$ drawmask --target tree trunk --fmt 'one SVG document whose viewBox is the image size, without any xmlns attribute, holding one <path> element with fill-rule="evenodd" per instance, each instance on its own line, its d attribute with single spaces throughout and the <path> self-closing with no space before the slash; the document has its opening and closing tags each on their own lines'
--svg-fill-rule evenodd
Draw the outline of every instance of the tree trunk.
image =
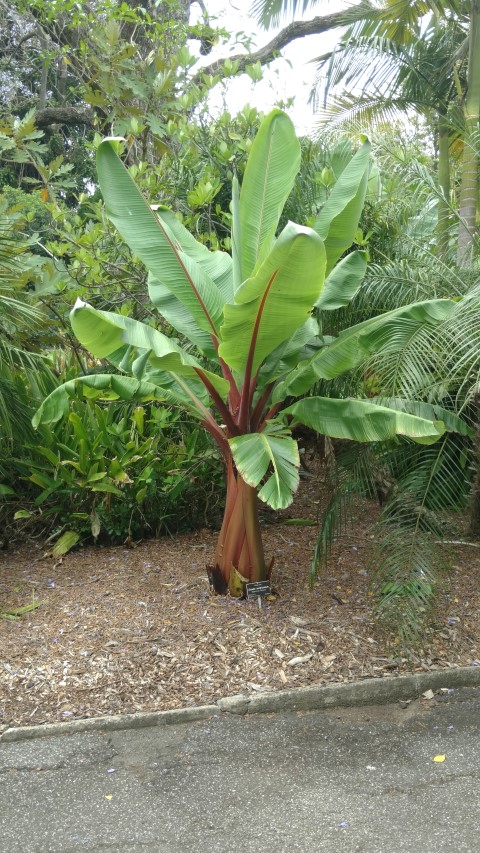
<svg viewBox="0 0 480 853">
<path fill-rule="evenodd" d="M 237 597 L 243 596 L 245 582 L 265 580 L 269 574 L 265 560 L 258 514 L 258 501 L 256 489 L 245 482 L 236 470 L 231 459 L 227 464 L 227 490 L 225 511 L 216 549 L 215 566 L 209 570 L 209 576 L 216 592 L 224 593 L 229 589 L 231 594 Z"/>
<path fill-rule="evenodd" d="M 477 396 L 475 401 L 477 413 L 477 429 L 475 439 L 475 471 L 472 488 L 470 507 L 470 514 L 468 534 L 473 538 L 480 539 L 480 396 Z"/>
<path fill-rule="evenodd" d="M 449 137 L 450 129 L 445 115 L 440 114 L 438 124 L 438 179 L 439 187 L 444 197 L 439 200 L 438 207 L 437 242 L 437 254 L 440 259 L 445 260 L 448 252 L 451 220 L 450 193 L 450 172 L 449 149 Z"/>
<path fill-rule="evenodd" d="M 479 159 L 477 149 L 477 141 L 475 137 L 478 130 L 480 114 L 480 0 L 471 0 L 471 15 L 469 37 L 469 53 L 467 87 L 467 91 L 465 103 L 465 126 L 464 147 L 462 163 L 459 214 L 460 219 L 457 252 L 457 264 L 461 267 L 467 267 L 471 263 L 476 226 L 476 219 Z"/>
<path fill-rule="evenodd" d="M 48 74 L 50 61 L 47 57 L 48 45 L 47 39 L 41 34 L 39 38 L 42 54 L 43 52 L 43 61 L 40 81 L 38 101 L 38 109 L 43 109 L 46 107 L 47 99 Z"/>
</svg>

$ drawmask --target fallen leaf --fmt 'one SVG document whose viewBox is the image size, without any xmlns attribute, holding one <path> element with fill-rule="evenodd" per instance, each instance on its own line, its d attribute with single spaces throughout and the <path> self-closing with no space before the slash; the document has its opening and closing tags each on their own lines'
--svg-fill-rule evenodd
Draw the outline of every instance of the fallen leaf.
<svg viewBox="0 0 480 853">
<path fill-rule="evenodd" d="M 423 698 L 430 700 L 434 698 L 434 693 L 432 689 L 429 689 L 422 694 Z"/>
<path fill-rule="evenodd" d="M 56 542 L 51 551 L 52 556 L 57 557 L 62 556 L 72 549 L 78 541 L 80 537 L 79 534 L 73 531 L 65 531 Z"/>
<path fill-rule="evenodd" d="M 304 663 L 308 661 L 312 658 L 313 654 L 314 653 L 309 653 L 309 654 L 292 658 L 288 663 L 289 666 L 293 666 Z"/>
<path fill-rule="evenodd" d="M 442 763 L 445 761 L 446 757 L 445 753 L 444 755 L 441 754 L 434 756 L 433 761 L 436 763 Z"/>
<path fill-rule="evenodd" d="M 114 795 L 105 795 L 105 799 L 110 800 L 108 801 L 112 800 L 113 796 Z"/>
</svg>

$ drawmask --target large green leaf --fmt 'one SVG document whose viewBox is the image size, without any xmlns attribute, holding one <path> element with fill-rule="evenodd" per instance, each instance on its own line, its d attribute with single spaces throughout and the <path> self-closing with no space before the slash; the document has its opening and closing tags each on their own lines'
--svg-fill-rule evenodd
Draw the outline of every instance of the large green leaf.
<svg viewBox="0 0 480 853">
<path fill-rule="evenodd" d="M 171 403 L 178 404 L 178 396 L 167 389 L 161 388 L 150 382 L 137 380 L 131 377 L 108 374 L 93 374 L 71 380 L 58 387 L 44 400 L 32 419 L 33 426 L 37 427 L 42 423 L 48 424 L 55 423 L 67 414 L 71 399 L 78 394 L 82 394 L 86 397 L 108 401 L 117 400 L 145 402 L 154 400 Z M 191 411 L 198 415 L 197 409 L 191 404 Z"/>
<path fill-rule="evenodd" d="M 326 274 L 328 275 L 341 255 L 350 247 L 354 239 L 365 198 L 369 172 L 370 143 L 366 141 L 355 154 L 336 182 L 328 199 L 316 220 L 313 227 L 325 242 L 327 257 L 327 269 Z"/>
<path fill-rule="evenodd" d="M 318 322 L 311 316 L 307 321 L 269 355 L 262 366 L 259 377 L 259 390 L 266 384 L 279 378 L 287 373 L 302 360 L 313 354 L 309 350 L 309 345 L 318 340 L 319 330 Z"/>
<path fill-rule="evenodd" d="M 148 280 L 148 289 L 151 300 L 159 312 L 169 325 L 195 345 L 199 352 L 211 359 L 216 357 L 216 345 L 210 334 L 199 327 L 191 312 L 173 295 L 168 286 L 161 283 L 149 273 Z"/>
<path fill-rule="evenodd" d="M 238 236 L 241 243 L 241 266 L 240 277 L 242 281 L 251 276 L 270 250 L 284 205 L 290 193 L 300 165 L 301 154 L 300 147 L 293 124 L 285 113 L 275 108 L 263 121 L 252 145 L 244 175 L 241 189 L 239 208 L 240 223 Z"/>
<path fill-rule="evenodd" d="M 273 472 L 268 478 L 258 493 L 259 498 L 275 509 L 285 508 L 291 503 L 299 482 L 299 467 L 300 461 L 297 443 L 291 436 L 290 432 L 282 425 L 270 423 L 267 431 L 240 436 L 229 440 L 236 467 L 244 480 L 253 487 L 258 487 L 271 465 Z"/>
<path fill-rule="evenodd" d="M 131 370 L 135 379 L 152 384 L 159 389 L 164 396 L 165 401 L 169 401 L 173 404 L 178 405 L 204 418 L 206 412 L 211 405 L 211 397 L 203 384 L 199 381 L 195 382 L 193 379 L 173 373 L 154 369 L 149 363 L 145 363 L 143 358 L 139 357 L 132 364 Z"/>
<path fill-rule="evenodd" d="M 218 375 L 204 369 L 196 359 L 183 351 L 177 343 L 157 330 L 140 322 L 116 313 L 100 311 L 78 299 L 70 315 L 72 328 L 76 336 L 85 348 L 98 358 L 107 358 L 114 356 L 113 361 L 117 366 L 122 347 L 130 348 L 129 357 L 125 364 L 125 369 L 133 363 L 134 350 L 138 351 L 136 358 L 141 360 L 141 372 L 137 363 L 137 378 L 141 378 L 147 363 L 155 370 L 169 372 L 176 376 L 182 376 L 198 381 L 200 375 L 205 376 L 222 397 L 226 399 L 229 389 L 228 382 Z"/>
<path fill-rule="evenodd" d="M 172 211 L 165 207 L 160 206 L 156 210 L 157 216 L 167 227 L 181 249 L 185 253 L 201 268 L 205 270 L 217 287 L 221 294 L 224 302 L 233 302 L 233 277 L 232 258 L 227 252 L 219 251 L 211 251 L 203 244 L 197 241 L 189 231 L 185 228 Z"/>
<path fill-rule="evenodd" d="M 186 307 L 202 330 L 217 338 L 219 324 L 222 316 L 223 300 L 221 293 L 204 267 L 195 262 L 183 249 L 167 225 L 150 207 L 144 199 L 108 140 L 104 140 L 97 149 L 97 164 L 99 180 L 108 216 L 133 251 L 157 279 Z"/>
<path fill-rule="evenodd" d="M 348 305 L 359 289 L 367 268 L 367 254 L 363 251 L 354 251 L 338 262 L 334 267 L 326 279 L 324 287 L 315 306 L 322 310 L 334 310 Z"/>
<path fill-rule="evenodd" d="M 271 252 L 261 265 L 256 274 L 242 284 L 235 296 L 236 304 L 224 306 L 225 321 L 221 328 L 222 342 L 219 348 L 219 354 L 232 368 L 243 372 L 250 357 L 252 374 L 270 353 L 306 322 L 322 288 L 325 265 L 325 250 L 322 242 L 316 233 L 310 229 L 289 223 L 277 240 Z"/>
<path fill-rule="evenodd" d="M 212 252 L 196 240 L 178 220 L 173 212 L 161 207 L 157 209 L 157 216 L 167 227 L 181 249 L 201 268 L 208 274 L 217 287 L 224 302 L 233 301 L 233 280 L 232 259 L 227 253 L 218 251 Z M 185 305 L 180 302 L 169 287 L 150 273 L 148 283 L 150 298 L 159 312 L 173 328 L 186 337 L 207 357 L 212 358 L 216 357 L 216 350 L 210 334 L 199 327 L 195 318 Z"/>
<path fill-rule="evenodd" d="M 444 433 L 444 424 L 440 421 L 434 422 L 399 411 L 394 410 L 365 401 L 350 399 L 344 400 L 316 397 L 309 397 L 298 401 L 284 410 L 282 414 L 291 414 L 295 420 L 313 429 L 319 433 L 335 438 L 364 442 L 381 441 L 390 439 L 397 435 L 403 435 L 425 444 L 433 443 Z"/>
<path fill-rule="evenodd" d="M 469 424 L 453 411 L 446 409 L 440 405 L 395 397 L 379 397 L 377 398 L 369 398 L 371 403 L 400 411 L 406 412 L 431 421 L 442 421 L 446 431 L 459 433 L 460 435 L 474 437 L 475 431 Z"/>
<path fill-rule="evenodd" d="M 234 294 L 238 289 L 242 282 L 242 253 L 240 223 L 240 191 L 238 178 L 235 174 L 232 181 L 232 199 L 231 203 L 232 223 L 231 233 L 232 249 L 233 285 Z"/>
<path fill-rule="evenodd" d="M 305 393 L 320 379 L 332 379 L 359 366 L 374 352 L 376 347 L 384 346 L 386 342 L 386 334 L 378 334 L 384 329 L 389 329 L 392 336 L 396 335 L 396 329 L 403 327 L 406 320 L 411 324 L 416 324 L 417 331 L 425 324 L 435 325 L 443 321 L 453 310 L 456 303 L 447 299 L 437 299 L 401 307 L 363 322 L 344 331 L 328 346 L 323 348 L 310 359 L 297 367 L 287 378 L 276 387 L 273 396 L 274 402 L 279 402 L 289 396 L 299 396 Z M 410 333 L 414 333 L 413 326 L 409 325 Z"/>
</svg>

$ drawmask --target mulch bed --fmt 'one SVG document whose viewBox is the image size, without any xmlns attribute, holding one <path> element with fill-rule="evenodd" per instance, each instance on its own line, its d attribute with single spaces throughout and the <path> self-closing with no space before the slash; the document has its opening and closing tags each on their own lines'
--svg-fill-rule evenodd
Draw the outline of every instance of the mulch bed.
<svg viewBox="0 0 480 853">
<path fill-rule="evenodd" d="M 304 480 L 294 504 L 286 512 L 265 515 L 264 536 L 266 556 L 275 555 L 273 582 L 276 595 L 259 609 L 256 601 L 241 601 L 211 594 L 205 568 L 212 558 L 217 533 L 207 530 L 139 543 L 134 547 L 87 547 L 71 552 L 56 563 L 39 543 L 29 543 L 14 552 L 3 552 L 0 558 L 0 609 L 19 607 L 36 598 L 42 605 L 14 621 L 0 618 L 0 728 L 110 714 L 170 709 L 214 702 L 222 696 L 395 675 L 401 673 L 480 664 L 480 548 L 458 545 L 449 586 L 441 595 L 432 627 L 424 634 L 422 645 L 405 658 L 395 651 L 395 639 L 375 624 L 368 573 L 372 542 L 371 523 L 378 509 L 366 501 L 359 503 L 351 531 L 335 544 L 328 568 L 312 592 L 308 588 L 308 570 L 317 532 L 314 526 L 288 526 L 288 518 L 316 518 L 327 498 L 322 467 Z"/>
</svg>

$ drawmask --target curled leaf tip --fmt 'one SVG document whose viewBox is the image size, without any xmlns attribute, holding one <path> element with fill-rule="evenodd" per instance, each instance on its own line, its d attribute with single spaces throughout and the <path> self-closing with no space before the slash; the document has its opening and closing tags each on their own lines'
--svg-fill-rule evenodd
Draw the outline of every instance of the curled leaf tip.
<svg viewBox="0 0 480 853">
<path fill-rule="evenodd" d="M 73 311 L 74 310 L 87 306 L 87 303 L 83 301 L 80 297 L 77 297 L 76 301 L 73 307 Z"/>
</svg>

